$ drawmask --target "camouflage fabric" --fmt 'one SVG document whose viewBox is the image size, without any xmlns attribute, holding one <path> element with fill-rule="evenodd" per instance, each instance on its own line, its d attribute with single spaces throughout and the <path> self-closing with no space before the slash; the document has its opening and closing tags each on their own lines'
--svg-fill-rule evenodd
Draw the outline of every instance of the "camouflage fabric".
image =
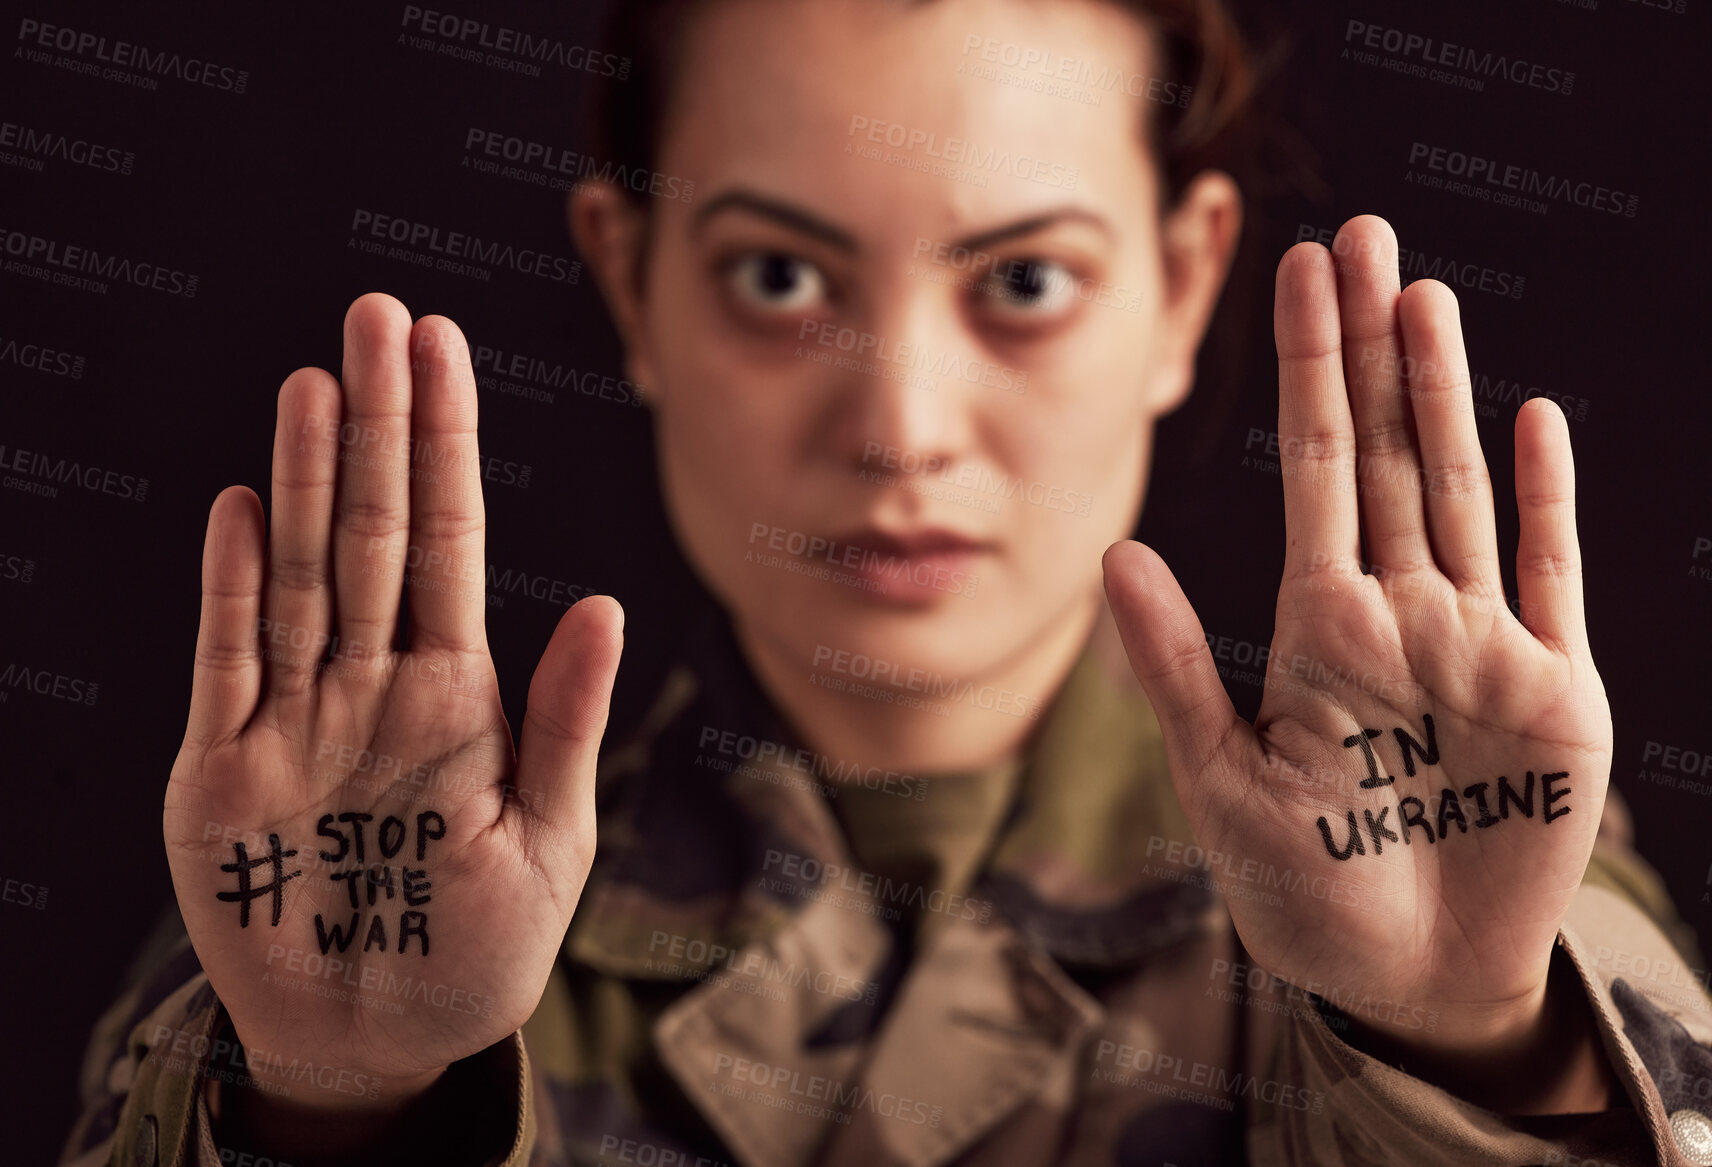
<svg viewBox="0 0 1712 1167">
<path fill-rule="evenodd" d="M 637 732 L 602 756 L 599 857 L 539 1008 L 519 1035 L 457 1065 L 447 1080 L 467 1117 L 431 1161 L 546 1166 L 1050 1164 L 1712 1164 L 1712 1005 L 1660 882 L 1630 849 L 1622 803 L 1612 791 L 1596 852 L 1554 952 L 1584 988 L 1626 1098 L 1601 1115 L 1502 1118 L 1364 1054 L 1340 1038 L 1341 1008 L 1392 1010 L 1402 1024 L 1430 1028 L 1438 1017 L 1412 1002 L 1350 1001 L 1333 986 L 1283 984 L 1247 958 L 1223 904 L 1230 898 L 1348 895 L 1333 871 L 1280 871 L 1198 848 L 1172 790 L 1156 719 L 1110 638 L 1096 635 L 1041 721 L 1026 757 L 984 776 L 1014 792 L 960 876 L 943 883 L 866 870 L 853 856 L 836 802 L 859 787 L 871 825 L 932 805 L 937 780 L 856 767 L 799 749 L 767 706 L 722 624 L 694 640 Z M 64 1151 L 68 1164 L 261 1164 L 266 1148 L 218 1149 L 210 1131 L 209 1094 L 242 1075 L 243 1054 L 178 925 L 131 988 L 99 1022 L 83 1071 L 84 1112 Z"/>
</svg>

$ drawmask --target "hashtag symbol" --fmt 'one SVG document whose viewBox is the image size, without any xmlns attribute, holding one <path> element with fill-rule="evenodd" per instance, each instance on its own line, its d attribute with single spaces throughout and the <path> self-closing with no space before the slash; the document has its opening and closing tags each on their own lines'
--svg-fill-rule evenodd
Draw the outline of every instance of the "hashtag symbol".
<svg viewBox="0 0 1712 1167">
<path fill-rule="evenodd" d="M 217 892 L 217 899 L 224 902 L 238 902 L 240 906 L 240 927 L 248 927 L 251 901 L 263 895 L 272 894 L 272 924 L 276 926 L 280 923 L 283 903 L 282 892 L 284 883 L 302 874 L 301 868 L 288 875 L 283 874 L 284 859 L 298 853 L 296 849 L 282 850 L 278 834 L 269 834 L 270 854 L 258 859 L 248 859 L 246 845 L 241 842 L 234 843 L 235 862 L 221 865 L 221 870 L 238 874 L 239 887 L 236 892 Z M 264 864 L 271 864 L 273 869 L 273 881 L 260 887 L 252 886 L 251 870 Z"/>
</svg>

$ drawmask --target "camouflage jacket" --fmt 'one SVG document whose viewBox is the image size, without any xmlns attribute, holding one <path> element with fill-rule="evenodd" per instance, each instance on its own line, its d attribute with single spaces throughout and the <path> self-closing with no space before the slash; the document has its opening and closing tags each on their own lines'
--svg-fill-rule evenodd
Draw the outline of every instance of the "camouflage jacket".
<svg viewBox="0 0 1712 1167">
<path fill-rule="evenodd" d="M 1402 1025 L 1430 1028 L 1437 1015 L 1409 1001 L 1341 1001 L 1336 986 L 1284 984 L 1247 958 L 1224 905 L 1228 899 L 1345 895 L 1335 870 L 1283 871 L 1197 847 L 1171 787 L 1157 721 L 1122 659 L 1096 636 L 1041 719 L 1024 758 L 1010 764 L 1016 795 L 967 887 L 946 890 L 875 877 L 854 860 L 830 803 L 852 783 L 897 797 L 902 814 L 932 789 L 917 777 L 854 767 L 796 748 L 721 628 L 694 640 L 637 731 L 602 754 L 599 855 L 539 1008 L 518 1035 L 452 1067 L 461 1120 L 432 1161 L 529 1167 L 569 1164 L 923 1167 L 930 1164 L 1712 1164 L 1712 1003 L 1685 953 L 1694 951 L 1656 877 L 1630 849 L 1621 802 L 1612 791 L 1594 856 L 1554 951 L 1583 987 L 1625 1098 L 1600 1115 L 1503 1118 L 1364 1054 L 1340 1037 L 1341 1007 L 1392 1013 Z M 210 1121 L 211 1084 L 241 1075 L 243 1051 L 177 922 L 139 977 L 98 1023 L 82 1072 L 83 1109 L 62 1161 L 80 1164 L 266 1164 L 267 1148 L 217 1148 Z M 895 926 L 907 907 L 918 933 Z"/>
</svg>

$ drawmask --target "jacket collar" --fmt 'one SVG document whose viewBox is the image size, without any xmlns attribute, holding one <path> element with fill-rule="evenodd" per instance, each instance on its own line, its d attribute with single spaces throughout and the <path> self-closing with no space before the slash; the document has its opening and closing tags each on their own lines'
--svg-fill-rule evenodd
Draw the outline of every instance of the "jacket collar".
<svg viewBox="0 0 1712 1167">
<path fill-rule="evenodd" d="M 594 871 L 565 943 L 567 954 L 612 975 L 665 980 L 703 977 L 753 940 L 773 934 L 811 903 L 828 872 L 850 872 L 851 859 L 823 794 L 832 762 L 806 752 L 765 697 L 722 616 L 705 620 L 687 640 L 685 659 L 670 671 L 647 715 L 623 746 L 603 756 L 600 776 L 601 834 Z M 1066 970 L 1114 971 L 1132 966 L 1201 926 L 1215 899 L 1191 871 L 1163 860 L 1193 838 L 1171 785 L 1157 718 L 1128 669 L 1107 614 L 1050 704 L 1026 752 L 1015 805 L 970 898 L 990 903 L 1015 929 Z"/>
</svg>

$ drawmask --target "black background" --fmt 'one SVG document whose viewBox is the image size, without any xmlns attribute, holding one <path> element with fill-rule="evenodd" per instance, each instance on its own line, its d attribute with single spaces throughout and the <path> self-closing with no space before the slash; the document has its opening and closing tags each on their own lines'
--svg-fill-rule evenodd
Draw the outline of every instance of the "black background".
<svg viewBox="0 0 1712 1167">
<path fill-rule="evenodd" d="M 185 726 L 206 508 L 224 485 L 247 482 L 266 497 L 276 390 L 294 367 L 339 368 L 342 312 L 356 295 L 376 289 L 457 321 L 472 342 L 616 377 L 622 371 L 612 331 L 587 274 L 576 287 L 503 269 L 479 283 L 350 249 L 352 213 L 364 208 L 572 256 L 559 192 L 462 167 L 470 127 L 579 149 L 587 75 L 552 65 L 530 78 L 400 44 L 402 6 L 320 3 L 245 12 L 65 4 L 10 11 L 0 74 L 0 120 L 133 153 L 129 175 L 48 159 L 39 168 L 0 164 L 0 228 L 196 274 L 194 299 L 115 282 L 101 295 L 0 271 L 0 343 L 39 344 L 83 358 L 80 377 L 0 363 L 0 443 L 149 479 L 144 502 L 65 485 L 51 498 L 0 488 L 0 662 L 97 684 L 93 705 L 8 686 L 0 693 L 0 879 L 14 881 L 1 908 L 11 1162 L 50 1160 L 74 1116 L 74 1072 L 90 1027 L 143 934 L 172 896 L 159 830 L 163 788 Z M 1457 0 L 1423 9 L 1380 3 L 1245 4 L 1245 20 L 1269 68 L 1261 99 L 1267 149 L 1248 189 L 1248 232 L 1194 401 L 1164 425 L 1142 535 L 1166 556 L 1221 650 L 1238 709 L 1252 717 L 1261 692 L 1247 677 L 1255 646 L 1268 643 L 1284 538 L 1279 477 L 1247 463 L 1276 422 L 1270 314 L 1271 269 L 1304 226 L 1330 231 L 1357 212 L 1384 214 L 1408 250 L 1525 279 L 1519 298 L 1456 284 L 1474 374 L 1581 402 L 1572 419 L 1591 635 L 1616 722 L 1615 784 L 1632 807 L 1639 842 L 1694 927 L 1711 924 L 1707 787 L 1658 764 L 1663 746 L 1705 754 L 1712 591 L 1712 535 L 1704 277 L 1707 249 L 1706 3 L 1686 0 L 1686 13 L 1620 0 L 1588 9 L 1549 0 Z M 637 716 L 670 653 L 692 579 L 669 541 L 655 485 L 648 416 L 643 408 L 561 390 L 551 405 L 483 392 L 482 452 L 532 468 L 528 487 L 489 486 L 489 563 L 616 595 L 627 609 L 627 641 L 609 737 Z M 242 95 L 163 76 L 154 92 L 28 60 L 17 35 L 24 17 L 210 60 L 248 72 Z M 1633 218 L 1553 200 L 1542 215 L 1405 182 L 1417 141 L 1639 195 Z M 1343 58 L 1352 18 L 1575 72 L 1571 96 L 1494 78 L 1474 92 Z M 489 632 L 511 724 L 561 606 L 516 595 L 490 609 Z M 581 45 L 591 44 L 592 5 L 488 4 L 451 11 Z M 1496 389 L 1479 424 L 1497 490 L 1501 548 L 1515 547 L 1511 428 L 1517 400 Z"/>
</svg>

